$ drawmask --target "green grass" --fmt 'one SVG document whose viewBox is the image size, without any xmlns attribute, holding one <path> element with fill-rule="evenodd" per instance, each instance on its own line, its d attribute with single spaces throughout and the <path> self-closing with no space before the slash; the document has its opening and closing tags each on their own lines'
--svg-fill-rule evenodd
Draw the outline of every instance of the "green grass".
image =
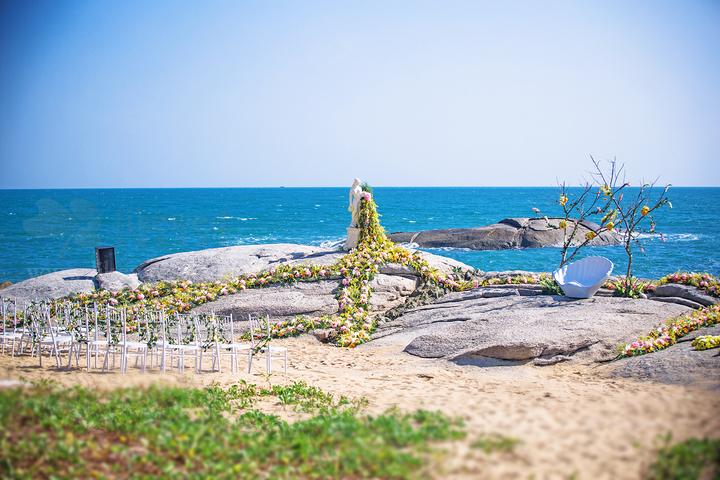
<svg viewBox="0 0 720 480">
<path fill-rule="evenodd" d="M 434 442 L 456 439 L 463 436 L 460 422 L 437 413 L 420 410 L 412 413 L 389 411 L 377 417 L 362 413 L 363 403 L 334 397 L 304 383 L 263 388 L 243 383 L 227 388 L 211 387 L 203 389 L 167 387 L 127 388 L 98 393 L 81 387 L 63 389 L 47 382 L 26 389 L 0 389 L 0 474 L 1 478 L 259 478 L 407 478 L 419 475 Z M 293 423 L 257 409 L 258 401 L 269 401 L 309 414 Z"/>
<path fill-rule="evenodd" d="M 720 439 L 701 439 L 693 438 L 673 445 L 669 445 L 669 438 L 666 438 L 666 445 L 659 449 L 657 461 L 650 468 L 648 478 L 660 480 L 672 479 L 681 480 L 708 479 L 720 479 Z"/>
<path fill-rule="evenodd" d="M 485 435 L 477 438 L 471 445 L 473 447 L 481 450 L 488 454 L 496 452 L 504 452 L 508 453 L 513 451 L 515 447 L 519 442 L 518 439 L 501 435 Z"/>
</svg>

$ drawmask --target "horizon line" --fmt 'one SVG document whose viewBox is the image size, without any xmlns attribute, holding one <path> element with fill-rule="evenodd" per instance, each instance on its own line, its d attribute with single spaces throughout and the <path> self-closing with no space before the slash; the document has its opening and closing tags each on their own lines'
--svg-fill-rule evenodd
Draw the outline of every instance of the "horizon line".
<svg viewBox="0 0 720 480">
<path fill-rule="evenodd" d="M 339 185 L 329 186 L 308 186 L 304 185 L 296 186 L 287 186 L 282 185 L 278 186 L 185 186 L 163 187 L 0 187 L 0 191 L 49 190 L 157 190 L 190 189 L 306 189 L 322 189 L 351 188 L 348 186 Z M 369 185 L 373 188 L 558 188 L 560 185 Z M 683 188 L 720 188 L 720 185 L 671 185 L 670 189 Z M 571 188 L 579 188 L 585 185 L 565 185 Z M 657 184 L 654 188 L 664 188 L 664 185 Z M 639 185 L 631 185 L 630 189 Z"/>
</svg>

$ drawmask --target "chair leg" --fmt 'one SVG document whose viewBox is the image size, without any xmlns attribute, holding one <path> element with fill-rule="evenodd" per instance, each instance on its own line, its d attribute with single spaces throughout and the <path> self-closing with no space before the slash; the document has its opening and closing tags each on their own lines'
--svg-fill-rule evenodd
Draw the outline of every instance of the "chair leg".
<svg viewBox="0 0 720 480">
<path fill-rule="evenodd" d="M 110 349 L 109 345 L 108 345 L 105 350 L 105 352 L 103 364 L 102 371 L 105 372 L 108 370 L 109 352 Z"/>
<path fill-rule="evenodd" d="M 248 374 L 252 373 L 251 372 L 252 366 L 253 354 L 252 350 L 249 350 L 248 353 Z"/>
</svg>

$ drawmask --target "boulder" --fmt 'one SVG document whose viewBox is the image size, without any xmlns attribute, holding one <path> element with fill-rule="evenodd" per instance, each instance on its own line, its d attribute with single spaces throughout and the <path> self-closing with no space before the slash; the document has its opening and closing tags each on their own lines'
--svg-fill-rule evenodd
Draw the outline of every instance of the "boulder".
<svg viewBox="0 0 720 480">
<path fill-rule="evenodd" d="M 564 236 L 563 230 L 559 226 L 560 218 L 509 218 L 492 225 L 481 227 L 431 230 L 416 232 L 396 232 L 389 235 L 394 242 L 412 243 L 425 248 L 438 248 L 442 247 L 465 248 L 476 250 L 491 250 L 515 248 L 562 247 Z M 588 244 L 597 246 L 621 244 L 622 239 L 620 234 L 607 232 L 603 232 Z M 572 244 L 579 244 L 585 240 L 585 236 L 589 231 L 599 229 L 598 225 L 584 220 L 579 225 Z M 571 220 L 568 224 L 568 232 L 572 229 L 575 221 Z"/>
<path fill-rule="evenodd" d="M 311 246 L 291 244 L 265 244 L 218 248 L 172 254 L 146 261 L 135 269 L 139 280 L 144 283 L 173 280 L 190 280 L 194 282 L 218 281 L 244 274 L 255 273 L 283 264 L 300 265 L 306 264 L 329 265 L 338 261 L 346 253 Z M 445 273 L 450 273 L 456 268 L 463 270 L 473 270 L 473 268 L 456 260 L 425 252 L 420 252 L 431 266 Z M 380 273 L 401 274 L 414 274 L 413 270 L 406 267 L 387 265 Z"/>
<path fill-rule="evenodd" d="M 664 383 L 710 387 L 716 389 L 720 388 L 720 352 L 717 348 L 713 349 L 698 351 L 691 346 L 691 339 L 701 335 L 720 335 L 720 325 L 707 328 L 703 328 L 683 338 L 676 344 L 664 350 L 645 355 L 618 360 L 607 365 L 611 376 L 648 380 Z"/>
<path fill-rule="evenodd" d="M 97 273 L 95 269 L 78 268 L 53 272 L 19 282 L 3 289 L 0 294 L 1 297 L 16 299 L 21 302 L 27 302 L 35 300 L 56 299 L 75 293 L 90 292 L 95 290 L 94 278 Z"/>
<path fill-rule="evenodd" d="M 654 295 L 657 297 L 679 297 L 705 306 L 709 306 L 714 304 L 720 302 L 720 298 L 714 297 L 691 285 L 675 284 L 666 284 L 655 287 Z"/>
<path fill-rule="evenodd" d="M 372 290 L 370 301 L 370 310 L 374 313 L 381 313 L 396 307 L 404 303 L 407 297 L 411 295 L 416 289 L 418 285 L 418 277 L 411 275 L 393 275 L 379 274 L 369 283 Z"/>
<path fill-rule="evenodd" d="M 197 313 L 216 313 L 222 315 L 232 314 L 234 318 L 240 321 L 247 320 L 248 314 L 267 315 L 274 321 L 293 319 L 297 315 L 313 317 L 336 313 L 338 309 L 336 294 L 339 285 L 337 281 L 328 280 L 316 282 L 301 282 L 293 285 L 272 287 L 246 290 L 236 294 L 222 297 L 193 309 Z"/>
<path fill-rule="evenodd" d="M 145 283 L 172 280 L 190 280 L 194 282 L 218 281 L 243 274 L 256 273 L 289 262 L 298 263 L 303 261 L 326 264 L 335 261 L 341 254 L 335 251 L 329 251 L 319 247 L 291 244 L 266 244 L 264 245 L 248 245 L 218 248 L 172 254 L 152 259 L 141 264 L 135 270 L 140 281 Z"/>
<path fill-rule="evenodd" d="M 141 283 L 138 278 L 137 274 L 126 274 L 115 271 L 116 272 L 100 273 L 94 277 L 96 289 L 100 290 L 117 291 L 125 289 L 125 288 L 136 289 Z"/>
<path fill-rule="evenodd" d="M 617 344 L 631 341 L 645 334 L 667 319 L 691 311 L 685 306 L 621 298 L 596 297 L 584 300 L 575 300 L 559 296 L 519 296 L 510 289 L 479 289 L 473 291 L 448 294 L 427 305 L 409 310 L 394 320 L 381 324 L 373 338 L 379 343 L 401 344 L 407 352 L 417 356 L 431 358 L 445 358 L 457 361 L 462 359 L 488 357 L 501 360 L 526 361 L 538 358 L 550 358 L 560 355 L 572 356 L 577 359 L 593 360 L 614 357 Z"/>
<path fill-rule="evenodd" d="M 690 307 L 694 309 L 698 309 L 703 307 L 703 305 L 688 299 L 679 297 L 663 297 L 653 296 L 648 299 L 665 303 L 674 303 Z"/>
</svg>

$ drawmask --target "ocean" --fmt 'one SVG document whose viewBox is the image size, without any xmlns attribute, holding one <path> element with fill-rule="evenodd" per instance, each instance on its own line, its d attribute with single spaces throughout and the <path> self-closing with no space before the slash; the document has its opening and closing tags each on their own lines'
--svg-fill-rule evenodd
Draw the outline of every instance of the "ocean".
<svg viewBox="0 0 720 480">
<path fill-rule="evenodd" d="M 347 209 L 348 188 L 254 188 L 210 189 L 130 189 L 0 190 L 0 279 L 15 282 L 52 271 L 78 267 L 94 267 L 94 247 L 115 246 L 118 270 L 130 272 L 144 260 L 170 253 L 235 245 L 288 242 L 317 245 L 329 245 L 342 239 L 349 220 Z M 382 222 L 388 232 L 487 225 L 508 217 L 533 216 L 532 208 L 538 208 L 547 216 L 559 215 L 558 188 L 499 187 L 495 188 L 388 188 L 374 189 Z M 720 188 L 674 188 L 669 191 L 673 207 L 656 214 L 658 235 L 642 235 L 634 262 L 636 275 L 646 277 L 658 277 L 677 270 L 720 273 Z M 485 271 L 519 269 L 535 271 L 549 271 L 557 267 L 560 255 L 558 248 L 475 251 L 447 249 L 429 249 L 434 253 L 454 258 Z M 585 248 L 583 255 L 604 255 L 616 263 L 616 272 L 624 272 L 626 262 L 623 248 L 619 247 Z"/>
</svg>

